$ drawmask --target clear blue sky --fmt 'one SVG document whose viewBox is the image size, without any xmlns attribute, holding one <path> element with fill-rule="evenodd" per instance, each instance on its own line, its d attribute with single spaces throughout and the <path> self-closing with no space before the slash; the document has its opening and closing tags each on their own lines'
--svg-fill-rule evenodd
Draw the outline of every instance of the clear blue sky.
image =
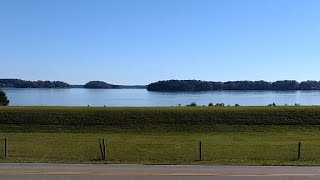
<svg viewBox="0 0 320 180">
<path fill-rule="evenodd" d="M 170 79 L 195 79 L 219 81 L 236 80 L 265 80 L 270 81 L 286 79 L 305 80 L 320 80 L 320 0 L 314 0 L 18 0 L 0 0 L 0 78 L 20 78 L 30 80 L 61 80 L 73 84 L 82 84 L 90 80 L 102 80 L 110 83 L 121 84 L 147 84 L 154 81 Z"/>
</svg>

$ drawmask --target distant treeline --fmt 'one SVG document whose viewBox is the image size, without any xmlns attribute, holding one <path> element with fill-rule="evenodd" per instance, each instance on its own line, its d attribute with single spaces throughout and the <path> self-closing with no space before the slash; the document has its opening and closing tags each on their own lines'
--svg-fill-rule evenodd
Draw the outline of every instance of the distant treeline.
<svg viewBox="0 0 320 180">
<path fill-rule="evenodd" d="M 70 86 L 69 84 L 61 81 L 27 81 L 19 79 L 0 79 L 0 87 L 5 87 L 22 88 L 69 88 Z"/>
<path fill-rule="evenodd" d="M 117 85 L 109 84 L 105 82 L 101 81 L 91 81 L 87 83 L 84 85 L 71 85 L 65 82 L 59 81 L 29 81 L 18 79 L 0 79 L 0 88 L 51 88 L 81 88 L 102 89 L 131 89 L 146 88 L 146 86 L 140 85 L 131 85 L 133 86 L 125 85 Z"/>
<path fill-rule="evenodd" d="M 169 80 L 165 81 L 160 81 L 152 83 L 147 86 L 147 90 L 150 91 L 174 92 L 181 91 L 198 91 L 221 90 L 320 90 L 320 81 L 304 81 L 300 83 L 294 80 L 286 80 L 273 82 L 261 81 L 239 81 L 217 82 L 208 81 L 192 80 Z"/>
<path fill-rule="evenodd" d="M 91 81 L 87 83 L 82 87 L 86 88 L 95 89 L 131 89 L 129 88 L 133 89 L 146 88 L 146 86 L 135 85 L 131 86 L 125 85 L 117 85 L 109 84 L 105 82 L 101 81 Z"/>
</svg>

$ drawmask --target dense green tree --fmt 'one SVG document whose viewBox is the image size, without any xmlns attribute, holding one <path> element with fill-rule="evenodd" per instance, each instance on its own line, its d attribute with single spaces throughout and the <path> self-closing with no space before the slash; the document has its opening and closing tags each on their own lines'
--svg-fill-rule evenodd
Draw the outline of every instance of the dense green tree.
<svg viewBox="0 0 320 180">
<path fill-rule="evenodd" d="M 0 91 L 0 106 L 5 106 L 9 105 L 9 101 L 7 97 L 5 92 L 1 90 Z"/>
</svg>

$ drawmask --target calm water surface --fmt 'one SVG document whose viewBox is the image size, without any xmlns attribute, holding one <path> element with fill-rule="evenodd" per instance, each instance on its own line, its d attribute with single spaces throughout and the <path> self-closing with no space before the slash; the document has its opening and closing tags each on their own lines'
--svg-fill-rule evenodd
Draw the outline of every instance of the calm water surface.
<svg viewBox="0 0 320 180">
<path fill-rule="evenodd" d="M 11 88 L 9 89 L 3 89 L 7 94 L 11 106 L 88 106 L 86 105 L 95 106 L 166 106 L 176 106 L 180 104 L 183 106 L 192 102 L 195 102 L 199 105 L 208 105 L 208 103 L 225 103 L 225 105 L 231 104 L 229 105 L 239 104 L 245 106 L 267 105 L 274 102 L 279 105 L 285 105 L 283 104 L 293 105 L 298 102 L 302 105 L 320 105 L 320 91 L 214 91 L 190 93 L 175 93 L 149 92 L 144 89 L 83 89 L 79 88 L 69 89 L 17 89 Z"/>
</svg>

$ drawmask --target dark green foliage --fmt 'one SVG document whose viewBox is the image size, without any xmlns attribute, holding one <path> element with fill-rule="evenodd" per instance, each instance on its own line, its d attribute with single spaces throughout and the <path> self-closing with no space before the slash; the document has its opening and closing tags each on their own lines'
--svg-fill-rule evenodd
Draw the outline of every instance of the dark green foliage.
<svg viewBox="0 0 320 180">
<path fill-rule="evenodd" d="M 213 103 L 209 103 L 208 106 L 213 106 Z"/>
<path fill-rule="evenodd" d="M 64 82 L 58 81 L 27 81 L 19 79 L 0 79 L 0 87 L 6 87 L 23 88 L 69 88 L 70 86 L 70 85 Z"/>
<path fill-rule="evenodd" d="M 193 102 L 187 105 L 185 106 L 197 106 L 196 102 Z"/>
<path fill-rule="evenodd" d="M 276 104 L 274 103 L 270 104 L 267 105 L 269 106 L 276 106 Z"/>
<path fill-rule="evenodd" d="M 154 83 L 152 83 L 147 86 L 147 90 L 152 91 L 203 91 L 214 90 L 218 90 L 222 88 L 222 83 L 216 82 L 208 82 L 196 80 L 170 80 L 168 81 L 161 81 Z"/>
<path fill-rule="evenodd" d="M 164 130 L 185 131 L 211 131 L 214 126 L 221 125 L 234 125 L 232 126 L 242 125 L 320 125 L 320 107 L 300 107 L 293 106 L 289 107 L 171 107 L 166 108 L 162 107 L 142 108 L 115 108 L 103 107 L 99 108 L 93 107 L 88 108 L 86 107 L 0 107 L 0 125 L 20 126 L 24 128 L 33 127 L 45 127 L 48 129 L 56 129 L 89 128 L 97 128 L 97 130 L 116 130 L 121 131 L 127 129 L 135 131 L 143 130 L 150 131 Z"/>
<path fill-rule="evenodd" d="M 146 86 L 140 85 L 134 85 L 130 86 L 122 85 L 114 85 L 101 81 L 91 81 L 89 82 L 85 85 L 71 85 L 67 83 L 60 81 L 27 81 L 19 79 L 0 79 L 0 87 L 24 88 L 88 88 L 107 89 L 114 88 L 118 89 L 122 88 L 127 89 L 142 89 L 146 88 Z"/>
<path fill-rule="evenodd" d="M 298 90 L 300 89 L 299 84 L 297 81 L 291 80 L 287 80 L 283 81 L 277 81 L 272 83 L 271 88 L 274 90 Z"/>
<path fill-rule="evenodd" d="M 320 82 L 314 81 L 303 81 L 305 82 L 301 82 L 300 85 L 300 89 L 303 90 L 319 90 L 320 88 Z"/>
<path fill-rule="evenodd" d="M 9 105 L 9 101 L 7 97 L 5 92 L 1 90 L 0 91 L 0 106 L 5 106 Z"/>
<path fill-rule="evenodd" d="M 111 84 L 101 81 L 91 81 L 87 83 L 83 86 L 83 88 L 96 89 L 142 89 L 146 88 L 146 86 L 140 85 L 127 86 L 125 85 L 115 85 Z"/>
<path fill-rule="evenodd" d="M 306 81 L 299 83 L 293 80 L 288 80 L 272 82 L 260 81 L 239 81 L 217 82 L 206 81 L 192 80 L 169 80 L 167 81 L 159 81 L 148 85 L 147 88 L 150 91 L 165 91 L 169 92 L 184 91 L 199 91 L 222 90 L 320 90 L 320 82 L 314 81 Z"/>
<path fill-rule="evenodd" d="M 114 88 L 114 85 L 106 83 L 107 82 L 99 81 L 91 81 L 89 82 L 84 85 L 84 88 L 100 89 L 110 89 Z"/>
</svg>

